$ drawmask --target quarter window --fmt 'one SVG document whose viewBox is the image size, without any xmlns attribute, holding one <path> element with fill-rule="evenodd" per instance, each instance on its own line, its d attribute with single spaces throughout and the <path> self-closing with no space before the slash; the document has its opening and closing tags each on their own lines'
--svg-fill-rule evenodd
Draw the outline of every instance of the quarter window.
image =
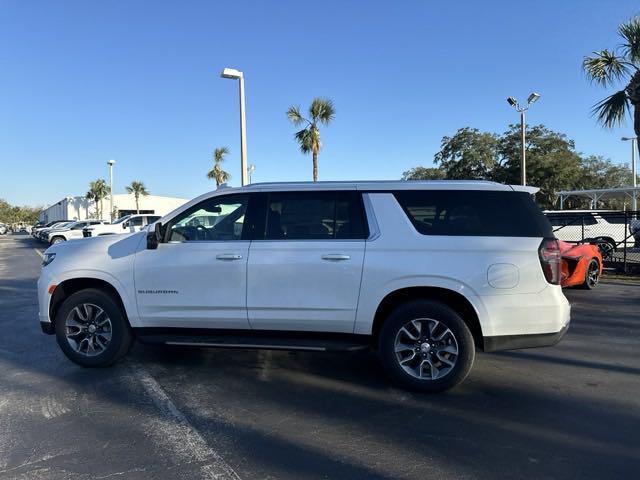
<svg viewBox="0 0 640 480">
<path fill-rule="evenodd" d="M 234 195 L 222 197 L 214 197 L 206 200 L 188 209 L 177 216 L 167 224 L 167 238 L 169 242 L 216 241 L 241 240 L 243 231 L 245 214 L 248 202 L 248 195 Z"/>
<path fill-rule="evenodd" d="M 394 195 L 418 232 L 425 235 L 543 237 L 553 237 L 551 226 L 535 203 L 531 195 L 524 192 L 458 190 L 454 191 L 436 190 L 422 190 L 420 191 L 398 191 Z"/>
</svg>

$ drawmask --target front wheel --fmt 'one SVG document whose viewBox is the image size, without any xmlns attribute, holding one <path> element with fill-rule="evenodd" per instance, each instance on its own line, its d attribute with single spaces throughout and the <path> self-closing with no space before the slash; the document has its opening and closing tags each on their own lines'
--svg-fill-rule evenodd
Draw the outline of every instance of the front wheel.
<svg viewBox="0 0 640 480">
<path fill-rule="evenodd" d="M 63 237 L 57 236 L 50 241 L 50 245 L 52 245 L 60 243 L 65 241 L 67 240 Z"/>
<path fill-rule="evenodd" d="M 475 347 L 471 332 L 457 312 L 442 303 L 430 301 L 415 301 L 398 307 L 386 320 L 381 330 L 379 340 L 379 350 L 382 363 L 388 374 L 394 379 L 406 387 L 414 390 L 434 393 L 450 389 L 462 382 L 470 372 L 475 358 Z"/>
<path fill-rule="evenodd" d="M 75 363 L 87 367 L 103 367 L 113 364 L 127 353 L 133 341 L 131 329 L 121 309 L 112 296 L 101 290 L 95 289 L 86 289 L 75 293 L 68 297 L 63 303 L 55 317 L 55 331 L 58 344 L 68 358 Z"/>
</svg>

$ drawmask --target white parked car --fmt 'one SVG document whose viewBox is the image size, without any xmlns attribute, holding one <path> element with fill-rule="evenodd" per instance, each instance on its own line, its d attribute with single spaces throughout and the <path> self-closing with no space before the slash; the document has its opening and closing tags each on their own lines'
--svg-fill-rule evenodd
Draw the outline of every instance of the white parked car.
<svg viewBox="0 0 640 480">
<path fill-rule="evenodd" d="M 598 243 L 604 256 L 609 255 L 618 248 L 632 247 L 634 242 L 631 231 L 626 224 L 627 218 L 625 214 L 617 211 L 571 210 L 544 211 L 544 213 L 552 225 L 555 235 L 558 239 L 571 242 L 586 240 L 592 240 Z"/>
<path fill-rule="evenodd" d="M 111 223 L 107 223 L 85 227 L 83 230 L 83 237 L 89 237 L 136 232 L 141 230 L 148 225 L 153 223 L 162 217 L 158 215 L 146 214 L 137 214 L 124 216 Z"/>
<path fill-rule="evenodd" d="M 90 226 L 107 224 L 107 222 L 103 220 L 95 220 L 92 219 L 88 220 L 77 221 L 62 227 L 53 228 L 43 235 L 44 237 L 44 241 L 52 245 L 60 242 L 83 238 L 83 229 Z"/>
<path fill-rule="evenodd" d="M 425 391 L 443 391 L 461 382 L 470 371 L 477 350 L 488 351 L 554 345 L 568 329 L 571 308 L 560 287 L 560 251 L 550 225 L 531 197 L 536 188 L 467 181 L 439 182 L 404 182 L 255 184 L 240 188 L 226 188 L 198 197 L 155 223 L 154 230 L 53 245 L 46 251 L 38 287 L 40 323 L 44 332 L 54 334 L 67 358 L 83 366 L 107 366 L 126 354 L 134 339 L 165 344 L 239 348 L 298 349 L 310 351 L 376 349 L 388 374 L 409 388 Z"/>
<path fill-rule="evenodd" d="M 5 224 L 1 223 L 0 224 L 0 235 L 4 235 L 8 232 L 8 228 Z"/>
</svg>

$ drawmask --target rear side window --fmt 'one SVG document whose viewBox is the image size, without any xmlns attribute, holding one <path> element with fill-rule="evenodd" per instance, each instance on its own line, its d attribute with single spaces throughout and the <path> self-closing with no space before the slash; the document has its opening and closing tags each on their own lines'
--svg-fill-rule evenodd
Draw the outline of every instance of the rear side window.
<svg viewBox="0 0 640 480">
<path fill-rule="evenodd" d="M 272 193 L 268 195 L 264 238 L 268 240 L 320 240 L 343 239 L 363 239 L 367 236 L 362 205 L 361 195 L 356 192 L 342 192 L 323 191 L 319 192 L 286 192 Z"/>
<path fill-rule="evenodd" d="M 587 213 L 561 214 L 555 214 L 551 213 L 546 215 L 552 226 L 557 227 L 571 226 L 594 225 L 598 223 L 593 214 Z"/>
<path fill-rule="evenodd" d="M 554 237 L 551 226 L 533 199 L 531 195 L 525 192 L 457 190 L 452 191 L 436 190 L 423 190 L 421 191 L 400 191 L 395 193 L 396 198 L 419 233 L 426 235 L 540 237 Z"/>
</svg>

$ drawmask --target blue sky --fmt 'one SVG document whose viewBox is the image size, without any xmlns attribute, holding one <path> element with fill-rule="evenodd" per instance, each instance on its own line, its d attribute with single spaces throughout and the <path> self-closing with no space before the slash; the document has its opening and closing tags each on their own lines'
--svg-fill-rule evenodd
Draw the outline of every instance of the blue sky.
<svg viewBox="0 0 640 480">
<path fill-rule="evenodd" d="M 466 125 L 500 133 L 518 116 L 504 101 L 509 94 L 524 99 L 534 89 L 543 96 L 530 112 L 528 120 L 567 133 L 581 152 L 606 156 L 618 163 L 629 162 L 630 146 L 618 139 L 632 133 L 631 123 L 612 131 L 602 130 L 589 115 L 591 105 L 608 92 L 587 82 L 580 69 L 581 58 L 593 50 L 617 45 L 616 26 L 640 11 L 637 1 L 544 1 L 520 2 L 350 1 L 320 2 L 72 1 L 0 0 L 0 197 L 17 204 L 49 204 L 67 195 L 84 194 L 90 180 L 108 175 L 106 160 L 115 159 L 116 194 L 132 179 L 142 179 L 152 193 L 189 198 L 213 188 L 206 176 L 213 148 L 224 145 L 232 149 L 226 165 L 236 186 L 240 181 L 237 83 L 218 77 L 225 65 L 243 70 L 246 77 L 249 162 L 256 165 L 254 181 L 309 180 L 312 160 L 298 152 L 285 112 L 290 104 L 306 107 L 314 96 L 328 96 L 336 103 L 336 121 L 322 132 L 325 146 L 320 156 L 320 179 L 394 179 L 415 165 L 430 165 L 443 137 Z"/>
</svg>

